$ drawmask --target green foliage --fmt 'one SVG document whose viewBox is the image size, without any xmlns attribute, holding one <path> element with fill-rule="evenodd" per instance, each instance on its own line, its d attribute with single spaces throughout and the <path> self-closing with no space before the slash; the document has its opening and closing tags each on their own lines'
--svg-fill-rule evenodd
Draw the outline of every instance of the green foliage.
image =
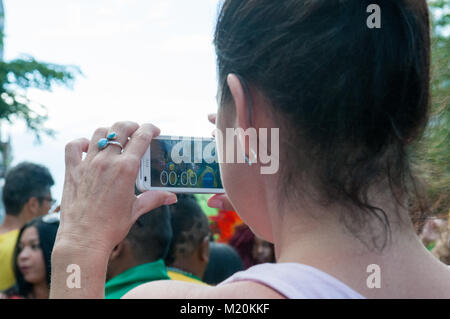
<svg viewBox="0 0 450 319">
<path fill-rule="evenodd" d="M 431 206 L 432 214 L 445 216 L 449 212 L 450 202 L 450 109 L 450 35 L 450 2 L 447 0 L 430 0 L 429 3 L 433 17 L 432 26 L 432 80 L 431 84 L 432 94 L 431 116 L 429 124 L 425 132 L 424 137 L 417 147 L 417 156 L 419 159 L 419 168 L 421 172 L 421 177 L 425 181 L 427 194 L 431 202 Z"/>
<path fill-rule="evenodd" d="M 51 136 L 55 131 L 45 127 L 45 122 L 48 118 L 46 114 L 40 114 L 46 110 L 45 106 L 32 102 L 27 96 L 27 90 L 32 88 L 47 91 L 51 91 L 53 85 L 63 85 L 68 87 L 72 87 L 75 76 L 81 72 L 78 68 L 38 62 L 33 57 L 27 57 L 7 62 L 0 62 L 0 120 L 5 120 L 11 123 L 18 119 L 24 120 L 28 128 L 35 133 L 39 142 L 40 134 L 44 133 Z M 40 108 L 41 112 L 36 111 Z"/>
</svg>

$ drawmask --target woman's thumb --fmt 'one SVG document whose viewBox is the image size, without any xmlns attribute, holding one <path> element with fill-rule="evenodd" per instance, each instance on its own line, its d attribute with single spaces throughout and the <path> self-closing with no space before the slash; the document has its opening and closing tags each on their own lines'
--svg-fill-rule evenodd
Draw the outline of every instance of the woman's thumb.
<svg viewBox="0 0 450 319">
<path fill-rule="evenodd" d="M 163 205 L 171 205 L 177 202 L 177 196 L 173 193 L 168 192 L 164 191 L 147 191 L 137 196 L 136 200 L 133 207 L 132 217 L 134 222 L 142 215 L 147 213 Z"/>
</svg>

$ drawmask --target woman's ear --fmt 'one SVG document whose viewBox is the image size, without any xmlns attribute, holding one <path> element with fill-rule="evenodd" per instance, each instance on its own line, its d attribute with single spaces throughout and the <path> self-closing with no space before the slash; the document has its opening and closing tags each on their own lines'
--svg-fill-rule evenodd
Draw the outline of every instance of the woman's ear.
<svg viewBox="0 0 450 319">
<path fill-rule="evenodd" d="M 237 132 L 238 140 L 245 153 L 246 159 L 249 165 L 257 162 L 256 150 L 258 143 L 258 138 L 256 130 L 253 126 L 252 111 L 251 101 L 254 99 L 250 95 L 250 91 L 244 79 L 235 74 L 229 74 L 227 78 L 227 82 L 235 104 L 235 128 L 242 129 Z"/>
<path fill-rule="evenodd" d="M 245 130 L 250 127 L 251 120 L 249 117 L 249 109 L 250 105 L 247 104 L 248 98 L 245 94 L 250 94 L 249 92 L 245 92 L 244 85 L 236 74 L 229 74 L 227 78 L 227 83 L 229 87 L 234 102 L 236 114 L 235 122 L 237 128 L 241 128 Z"/>
</svg>

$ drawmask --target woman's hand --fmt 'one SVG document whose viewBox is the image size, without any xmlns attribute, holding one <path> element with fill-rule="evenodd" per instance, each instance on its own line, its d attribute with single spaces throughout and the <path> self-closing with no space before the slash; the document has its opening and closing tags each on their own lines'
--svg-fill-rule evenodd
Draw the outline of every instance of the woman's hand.
<svg viewBox="0 0 450 319">
<path fill-rule="evenodd" d="M 153 138 L 159 135 L 159 129 L 151 124 L 140 125 L 130 122 L 121 122 L 113 125 L 111 129 L 103 128 L 97 129 L 90 142 L 83 139 L 69 143 L 66 147 L 66 174 L 61 208 L 62 212 L 61 221 L 61 235 L 67 233 L 94 240 L 100 245 L 110 250 L 125 237 L 133 224 L 141 215 L 164 204 L 171 204 L 176 202 L 176 196 L 172 193 L 160 191 L 150 191 L 136 197 L 134 193 L 134 187 L 140 164 L 141 159 Z M 117 132 L 117 140 L 125 147 L 122 154 L 118 146 L 110 145 L 105 150 L 98 150 L 97 141 L 112 132 Z M 82 161 L 82 153 L 87 151 L 87 157 Z"/>
<path fill-rule="evenodd" d="M 164 204 L 168 205 L 177 202 L 175 194 L 162 191 L 150 191 L 142 194 L 137 198 L 134 193 L 136 179 L 139 169 L 141 159 L 153 138 L 159 135 L 159 129 L 150 124 L 139 125 L 132 122 L 119 122 L 109 128 L 101 128 L 96 130 L 91 140 L 80 139 L 67 144 L 65 157 L 66 171 L 61 210 L 61 219 L 52 259 L 52 283 L 53 297 L 98 297 L 104 289 L 106 266 L 109 255 L 113 248 L 126 237 L 131 227 L 140 216 Z M 67 276 L 66 269 L 69 264 L 79 265 L 85 286 L 95 286 L 84 294 L 78 295 L 68 294 L 74 291 L 66 289 L 65 280 Z M 99 139 L 104 138 L 111 132 L 117 132 L 117 141 L 124 145 L 123 153 L 117 145 L 109 145 L 105 150 L 99 150 L 97 143 Z M 83 161 L 82 154 L 88 152 Z"/>
</svg>

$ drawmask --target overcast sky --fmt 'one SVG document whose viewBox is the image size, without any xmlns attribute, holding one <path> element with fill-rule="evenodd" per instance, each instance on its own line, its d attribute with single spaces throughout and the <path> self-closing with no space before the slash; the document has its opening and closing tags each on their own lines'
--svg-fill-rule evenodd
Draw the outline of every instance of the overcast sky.
<svg viewBox="0 0 450 319">
<path fill-rule="evenodd" d="M 7 127 L 3 124 L 3 136 L 10 133 L 12 140 L 14 165 L 25 160 L 40 163 L 49 167 L 55 179 L 53 194 L 59 201 L 62 192 L 64 169 L 64 147 L 67 142 L 80 137 L 90 137 L 96 127 L 111 125 L 119 120 L 131 120 L 139 123 L 150 122 L 158 126 L 164 135 L 210 136 L 213 126 L 207 122 L 207 114 L 215 111 L 216 78 L 215 57 L 212 41 L 214 25 L 217 13 L 218 0 L 63 0 L 4 0 L 5 12 L 5 60 L 9 60 L 28 54 L 40 61 L 79 66 L 85 76 L 77 79 L 73 90 L 56 87 L 52 93 L 30 92 L 29 96 L 34 100 L 47 106 L 49 118 L 47 126 L 57 131 L 55 139 L 44 137 L 42 145 L 36 145 L 34 135 L 25 129 L 25 125 L 19 122 Z"/>
</svg>

